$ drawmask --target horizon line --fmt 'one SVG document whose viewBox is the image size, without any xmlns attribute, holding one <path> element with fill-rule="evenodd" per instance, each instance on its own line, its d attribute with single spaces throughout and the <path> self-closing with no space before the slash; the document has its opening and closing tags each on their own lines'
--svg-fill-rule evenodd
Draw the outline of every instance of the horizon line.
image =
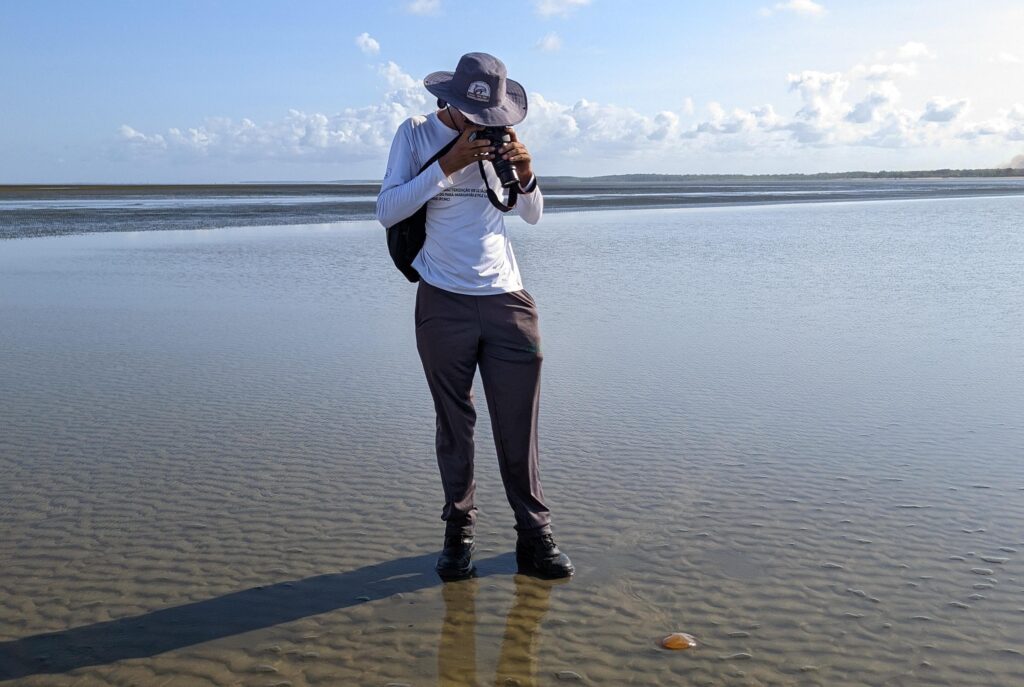
<svg viewBox="0 0 1024 687">
<path fill-rule="evenodd" d="M 642 177 L 646 180 L 721 179 L 797 179 L 801 178 L 814 179 L 900 178 L 904 177 L 925 178 L 965 178 L 1024 177 L 1024 168 L 1006 167 L 988 168 L 941 168 L 922 170 L 881 170 L 877 171 L 855 170 L 840 172 L 787 172 L 754 174 L 744 173 L 669 173 L 638 172 L 588 176 L 563 174 L 537 175 L 540 180 L 627 180 Z M 327 180 L 247 180 L 204 182 L 107 182 L 69 181 L 0 183 L 0 188 L 51 187 L 115 187 L 269 185 L 334 185 L 353 184 L 370 185 L 382 183 L 376 179 L 331 179 Z"/>
</svg>

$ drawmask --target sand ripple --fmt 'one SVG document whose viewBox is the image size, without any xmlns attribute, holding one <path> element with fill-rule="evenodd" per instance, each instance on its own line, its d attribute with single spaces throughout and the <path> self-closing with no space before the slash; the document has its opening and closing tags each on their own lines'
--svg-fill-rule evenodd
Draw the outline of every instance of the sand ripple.
<svg viewBox="0 0 1024 687">
<path fill-rule="evenodd" d="M 560 215 L 538 231 L 515 225 L 517 252 L 541 309 L 546 355 L 542 412 L 542 471 L 559 541 L 578 565 L 577 579 L 553 586 L 514 574 L 513 535 L 486 420 L 478 427 L 481 577 L 443 588 L 430 571 L 442 532 L 430 402 L 413 345 L 411 292 L 386 262 L 379 228 L 363 225 L 70 238 L 6 243 L 0 259 L 0 418 L 0 675 L 19 685 L 473 685 L 513 679 L 524 685 L 1024 685 L 1021 533 L 1024 438 L 1019 346 L 1024 320 L 1012 284 L 1024 254 L 1023 238 L 998 220 L 1020 210 L 1020 200 L 962 202 L 953 219 L 927 204 L 891 204 L 873 214 L 845 206 L 638 214 Z M 934 246 L 954 240 L 973 265 L 996 277 L 983 288 L 957 277 L 965 266 Z M 660 638 L 680 628 L 697 637 L 698 647 L 681 653 L 659 648 Z M 577 285 L 565 285 L 565 264 L 587 265 Z M 925 226 L 919 233 L 892 233 L 892 226 Z"/>
</svg>

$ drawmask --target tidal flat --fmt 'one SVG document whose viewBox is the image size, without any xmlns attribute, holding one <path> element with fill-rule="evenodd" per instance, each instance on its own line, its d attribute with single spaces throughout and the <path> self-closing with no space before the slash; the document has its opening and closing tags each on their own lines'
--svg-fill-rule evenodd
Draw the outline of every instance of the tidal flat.
<svg viewBox="0 0 1024 687">
<path fill-rule="evenodd" d="M 253 226 L 314 224 L 373 219 L 379 182 L 341 182 L 333 183 L 257 183 L 190 185 L 0 185 L 0 239 L 110 232 L 156 231 Z M 1024 178 L 956 178 L 781 180 L 752 177 L 729 180 L 705 179 L 681 179 L 662 181 L 628 181 L 603 178 L 540 178 L 547 213 L 634 208 L 704 207 L 752 205 L 1024 195 Z"/>
<path fill-rule="evenodd" d="M 431 569 L 442 539 L 441 488 L 433 451 L 434 411 L 414 346 L 413 287 L 390 265 L 381 226 L 369 221 L 191 230 L 102 232 L 0 241 L 0 685 L 507 685 L 859 685 L 1024 685 L 1024 276 L 1024 196 L 976 197 L 551 213 L 536 226 L 508 221 L 526 287 L 538 301 L 545 356 L 540 420 L 542 477 L 558 540 L 579 571 L 568 583 L 546 583 L 515 573 L 513 520 L 500 483 L 479 377 L 476 383 L 479 577 L 443 586 Z M 697 647 L 676 653 L 660 646 L 673 631 L 694 635 Z"/>
</svg>

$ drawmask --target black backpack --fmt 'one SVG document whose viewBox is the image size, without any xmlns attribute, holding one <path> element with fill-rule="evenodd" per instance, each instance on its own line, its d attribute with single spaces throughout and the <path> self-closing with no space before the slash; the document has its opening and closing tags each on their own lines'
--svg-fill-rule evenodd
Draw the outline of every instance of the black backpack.
<svg viewBox="0 0 1024 687">
<path fill-rule="evenodd" d="M 420 274 L 412 267 L 412 263 L 422 248 L 425 241 L 425 231 L 427 206 L 425 203 L 411 216 L 386 229 L 388 248 L 395 265 L 409 281 L 414 283 L 420 281 Z M 509 204 L 504 206 L 486 182 L 482 160 L 479 164 L 481 176 L 485 181 L 488 196 L 492 204 L 503 212 L 507 212 L 515 206 L 517 194 L 515 187 L 509 189 Z M 448 152 L 458 140 L 458 135 L 431 157 L 419 170 L 420 174 Z"/>
</svg>

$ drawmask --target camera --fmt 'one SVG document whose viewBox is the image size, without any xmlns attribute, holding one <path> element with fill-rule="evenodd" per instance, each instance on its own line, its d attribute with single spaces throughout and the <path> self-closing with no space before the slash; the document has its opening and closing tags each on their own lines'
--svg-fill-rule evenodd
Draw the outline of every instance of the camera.
<svg viewBox="0 0 1024 687">
<path fill-rule="evenodd" d="M 471 138 L 472 140 L 485 139 L 491 142 L 496 156 L 492 163 L 499 178 L 503 188 L 517 186 L 520 182 L 515 166 L 511 161 L 497 157 L 497 151 L 504 144 L 512 141 L 507 127 L 499 126 L 488 126 L 475 132 Z"/>
</svg>

